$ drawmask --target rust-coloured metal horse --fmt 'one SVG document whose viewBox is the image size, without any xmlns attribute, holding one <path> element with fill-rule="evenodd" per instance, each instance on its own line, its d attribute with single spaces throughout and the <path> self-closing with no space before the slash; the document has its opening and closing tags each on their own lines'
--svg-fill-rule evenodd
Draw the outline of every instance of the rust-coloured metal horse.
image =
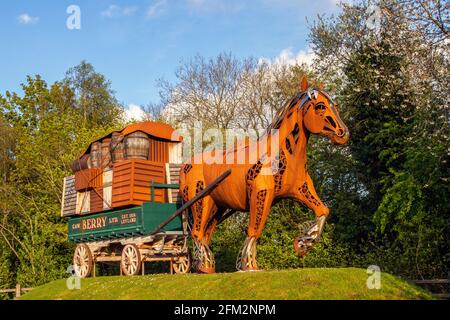
<svg viewBox="0 0 450 320">
<path fill-rule="evenodd" d="M 231 150 L 223 151 L 224 164 L 216 163 L 208 164 L 202 159 L 218 151 L 207 152 L 196 156 L 181 167 L 180 178 L 180 188 L 184 201 L 188 201 L 226 170 L 232 168 L 232 173 L 212 193 L 195 204 L 192 208 L 192 236 L 195 244 L 194 257 L 198 271 L 208 273 L 215 272 L 214 258 L 209 248 L 211 236 L 217 225 L 232 213 L 238 211 L 250 211 L 247 237 L 237 262 L 237 268 L 244 271 L 257 270 L 256 251 L 256 243 L 262 232 L 271 207 L 274 202 L 284 198 L 291 198 L 305 205 L 314 211 L 316 220 L 303 237 L 296 239 L 294 245 L 299 255 L 303 256 L 320 237 L 329 210 L 322 202 L 316 192 L 312 181 L 307 171 L 307 160 L 306 153 L 309 134 L 320 134 L 328 138 L 335 144 L 345 144 L 349 138 L 349 131 L 340 118 L 334 102 L 321 88 L 308 89 L 307 79 L 303 78 L 301 82 L 300 91 L 278 114 L 265 136 L 259 140 Z M 255 145 L 263 140 L 268 141 L 265 145 L 267 151 L 257 161 L 251 162 L 251 156 L 259 149 Z M 236 161 L 224 161 L 237 158 L 239 152 L 246 154 L 244 163 L 236 163 Z"/>
</svg>

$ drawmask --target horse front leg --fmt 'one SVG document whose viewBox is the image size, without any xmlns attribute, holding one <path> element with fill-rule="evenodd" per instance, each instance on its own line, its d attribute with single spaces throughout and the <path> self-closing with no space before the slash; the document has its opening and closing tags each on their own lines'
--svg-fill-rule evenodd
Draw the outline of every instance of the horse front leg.
<svg viewBox="0 0 450 320">
<path fill-rule="evenodd" d="M 192 237 L 194 246 L 193 251 L 194 265 L 198 272 L 205 273 L 215 273 L 215 262 L 213 253 L 209 247 L 210 235 L 206 231 L 208 219 L 215 214 L 217 208 L 213 200 L 210 196 L 207 196 L 195 203 L 192 208 L 193 216 Z"/>
<path fill-rule="evenodd" d="M 294 247 L 300 257 L 304 257 L 308 251 L 312 248 L 314 244 L 318 242 L 323 231 L 327 216 L 329 215 L 329 209 L 322 202 L 317 194 L 309 174 L 307 174 L 306 181 L 297 188 L 298 195 L 297 199 L 315 212 L 316 217 L 315 221 L 303 224 L 300 231 L 300 236 L 294 240 Z"/>
<path fill-rule="evenodd" d="M 254 271 L 258 270 L 257 261 L 257 241 L 263 231 L 273 200 L 273 189 L 254 189 L 250 199 L 250 213 L 249 224 L 247 233 L 247 237 L 245 241 L 244 246 L 239 255 L 236 264 L 236 268 L 241 271 Z"/>
</svg>

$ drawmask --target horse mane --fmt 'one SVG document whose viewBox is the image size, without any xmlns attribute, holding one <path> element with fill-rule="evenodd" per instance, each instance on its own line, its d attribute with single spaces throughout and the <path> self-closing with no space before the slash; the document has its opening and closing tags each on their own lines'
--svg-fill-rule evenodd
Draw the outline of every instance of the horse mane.
<svg viewBox="0 0 450 320">
<path fill-rule="evenodd" d="M 285 117 L 287 112 L 301 99 L 304 93 L 305 92 L 299 92 L 286 103 L 285 103 L 284 107 L 280 108 L 272 122 L 267 129 L 268 134 L 272 129 L 279 129 L 280 126 L 282 121 Z"/>
</svg>

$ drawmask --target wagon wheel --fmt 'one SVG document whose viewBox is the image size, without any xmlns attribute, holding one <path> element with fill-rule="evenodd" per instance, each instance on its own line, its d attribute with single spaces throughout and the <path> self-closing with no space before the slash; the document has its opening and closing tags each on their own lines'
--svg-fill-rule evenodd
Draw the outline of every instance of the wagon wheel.
<svg viewBox="0 0 450 320">
<path fill-rule="evenodd" d="M 188 273 L 191 267 L 191 262 L 190 255 L 188 254 L 184 256 L 180 256 L 177 261 L 173 264 L 173 268 L 176 274 L 183 274 Z"/>
<path fill-rule="evenodd" d="M 122 251 L 121 264 L 121 268 L 124 274 L 128 276 L 136 275 L 139 273 L 141 266 L 141 255 L 138 247 L 134 244 L 129 244 L 124 247 Z"/>
<path fill-rule="evenodd" d="M 82 278 L 88 277 L 92 271 L 93 267 L 93 259 L 92 254 L 89 248 L 86 244 L 79 244 L 76 248 L 74 254 L 73 263 L 76 275 Z"/>
</svg>

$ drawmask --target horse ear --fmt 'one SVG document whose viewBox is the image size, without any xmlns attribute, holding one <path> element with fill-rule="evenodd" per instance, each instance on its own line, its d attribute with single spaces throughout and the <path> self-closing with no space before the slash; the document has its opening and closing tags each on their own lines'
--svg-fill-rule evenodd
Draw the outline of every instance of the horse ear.
<svg viewBox="0 0 450 320">
<path fill-rule="evenodd" d="M 321 82 L 320 81 L 318 86 L 319 90 L 323 91 L 324 87 L 324 84 Z"/>
<path fill-rule="evenodd" d="M 317 114 L 314 108 L 314 106 L 310 105 L 309 106 L 304 116 L 304 124 L 308 131 L 314 134 L 316 134 L 320 133 L 323 129 L 325 124 L 323 116 Z"/>
<path fill-rule="evenodd" d="M 300 88 L 302 92 L 306 91 L 308 88 L 308 82 L 306 76 L 303 76 L 300 83 Z"/>
</svg>

